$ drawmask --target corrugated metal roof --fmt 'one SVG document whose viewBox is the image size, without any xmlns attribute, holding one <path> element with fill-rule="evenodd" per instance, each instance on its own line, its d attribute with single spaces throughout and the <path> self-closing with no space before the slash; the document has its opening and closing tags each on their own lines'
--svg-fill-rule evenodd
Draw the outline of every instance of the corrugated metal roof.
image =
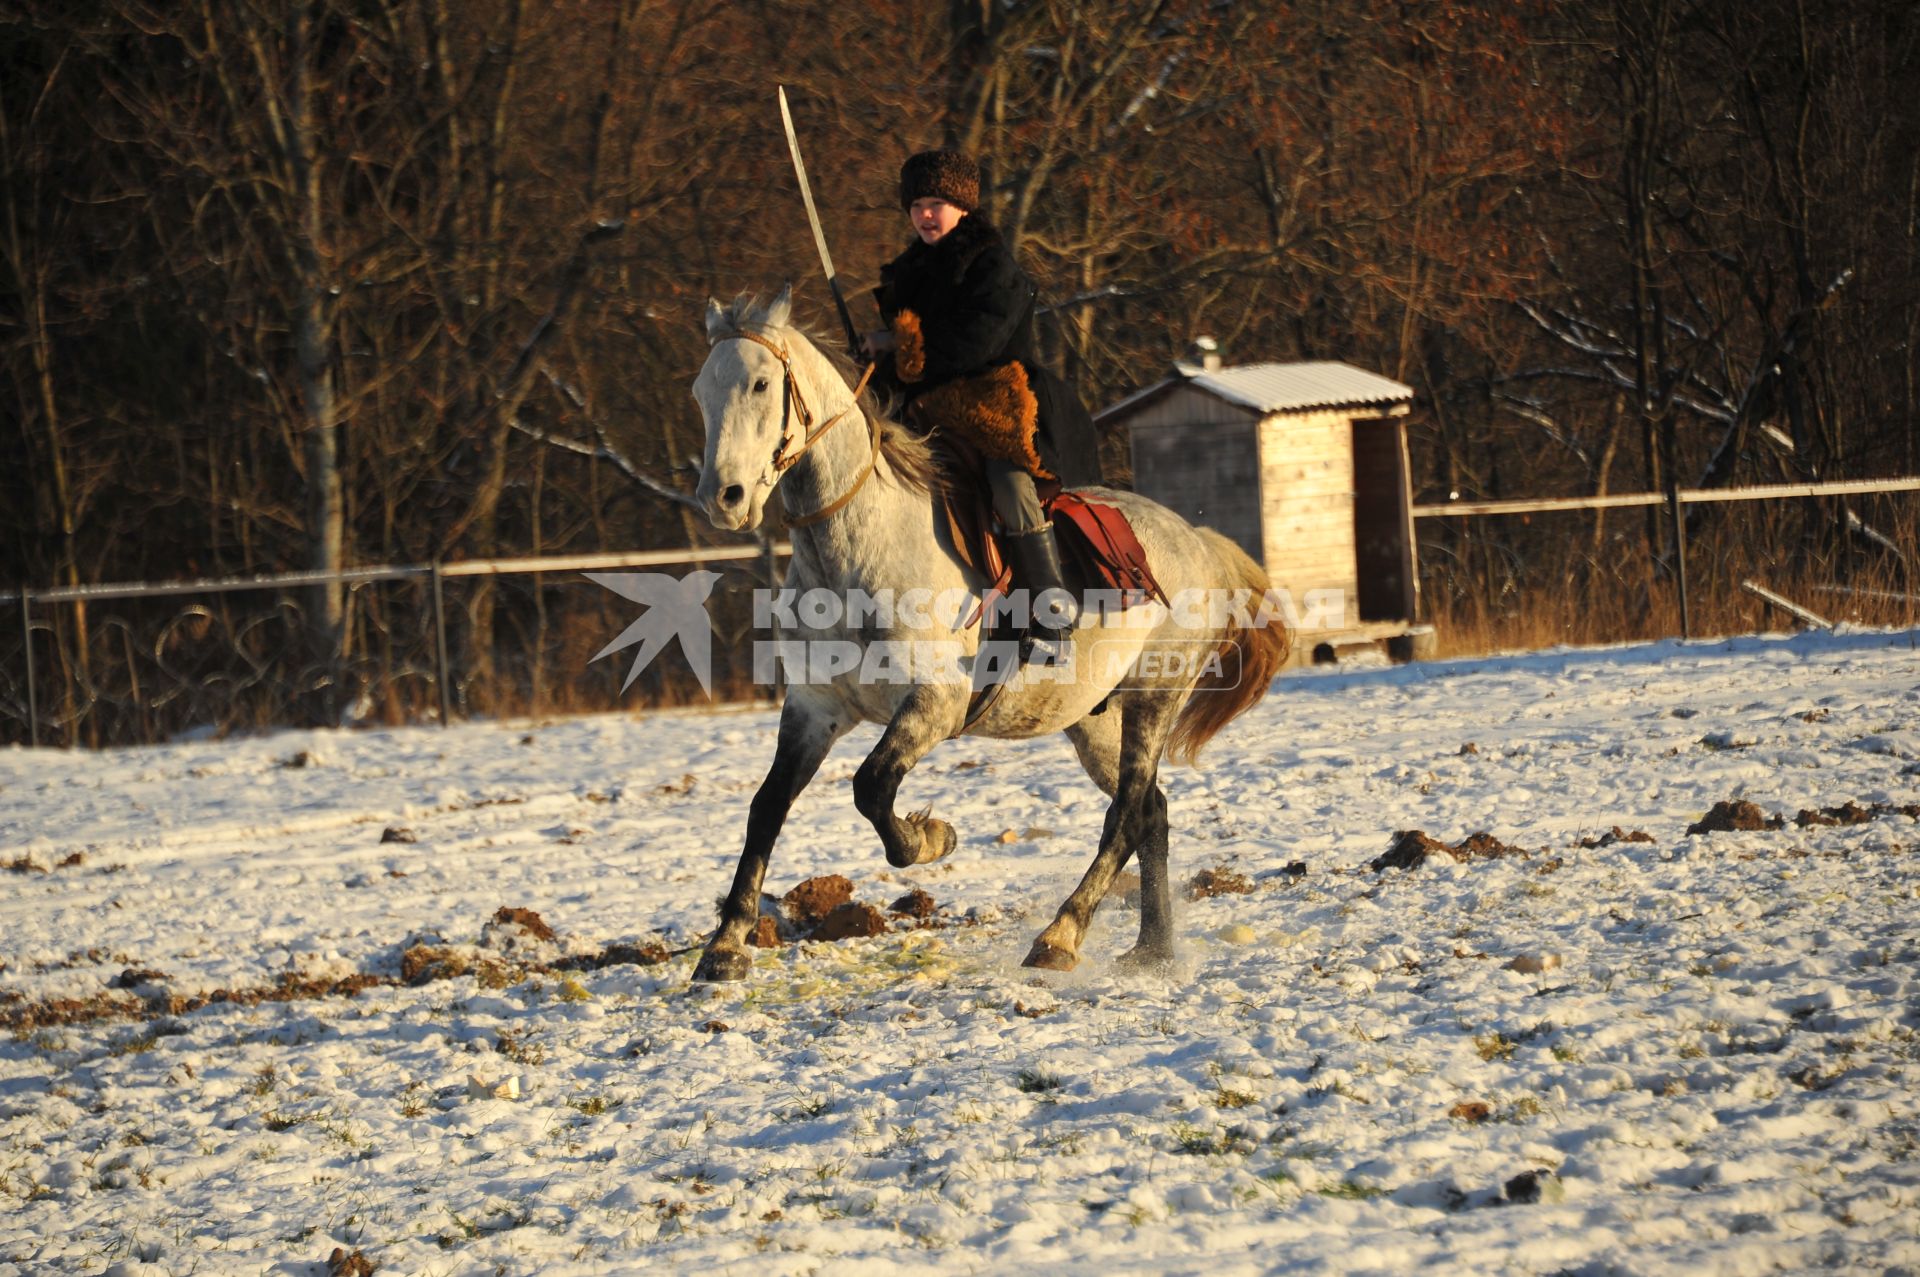
<svg viewBox="0 0 1920 1277">
<path fill-rule="evenodd" d="M 1226 401 L 1262 413 L 1351 406 L 1398 404 L 1412 400 L 1414 392 L 1408 386 L 1337 361 L 1266 363 L 1208 371 L 1195 364 L 1176 362 L 1173 376 L 1147 386 L 1095 413 L 1095 419 L 1101 426 L 1124 418 L 1180 386 L 1193 384 Z"/>
<path fill-rule="evenodd" d="M 1187 363 L 1175 366 L 1189 383 L 1226 399 L 1264 413 L 1282 411 L 1406 402 L 1414 397 L 1411 387 L 1338 361 L 1254 364 L 1208 371 Z"/>
</svg>

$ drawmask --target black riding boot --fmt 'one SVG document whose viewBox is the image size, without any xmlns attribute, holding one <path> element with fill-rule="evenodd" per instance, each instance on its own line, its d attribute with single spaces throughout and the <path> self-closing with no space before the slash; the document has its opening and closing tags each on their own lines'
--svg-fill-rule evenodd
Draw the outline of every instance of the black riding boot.
<svg viewBox="0 0 1920 1277">
<path fill-rule="evenodd" d="M 1052 523 L 1032 532 L 1007 534 L 1005 538 L 1013 570 L 1012 588 L 1028 591 L 1030 618 L 1027 633 L 1029 638 L 1059 644 L 1069 639 L 1079 618 L 1079 604 L 1067 590 Z"/>
</svg>

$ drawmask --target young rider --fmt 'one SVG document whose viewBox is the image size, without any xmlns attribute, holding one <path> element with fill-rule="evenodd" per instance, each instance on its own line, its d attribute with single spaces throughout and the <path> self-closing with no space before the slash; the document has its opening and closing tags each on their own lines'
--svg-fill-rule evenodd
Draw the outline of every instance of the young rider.
<svg viewBox="0 0 1920 1277">
<path fill-rule="evenodd" d="M 1068 605 L 1058 552 L 1039 485 L 1077 487 L 1100 482 L 1097 443 L 1090 416 L 1071 387 L 1033 358 L 1032 328 L 1035 288 L 981 208 L 980 173 L 973 160 L 956 151 L 938 150 L 911 155 L 900 171 L 899 198 L 915 236 L 904 252 L 882 268 L 879 299 L 889 330 L 867 335 L 868 350 L 875 357 L 891 351 L 891 381 L 907 403 L 906 420 L 918 428 L 957 436 L 980 461 L 1009 550 L 1016 585 L 1037 601 L 1048 590 L 1058 608 L 1033 618 L 1062 638 L 1072 627 L 1078 609 Z"/>
</svg>

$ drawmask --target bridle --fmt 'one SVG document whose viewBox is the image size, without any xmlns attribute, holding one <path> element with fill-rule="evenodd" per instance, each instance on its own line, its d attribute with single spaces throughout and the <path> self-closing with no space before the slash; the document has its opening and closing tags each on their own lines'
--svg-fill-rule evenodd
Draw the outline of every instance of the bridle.
<svg viewBox="0 0 1920 1277">
<path fill-rule="evenodd" d="M 784 375 L 781 432 L 771 460 L 776 477 L 792 467 L 855 407 L 873 372 L 873 364 L 867 366 L 854 389 L 854 404 L 811 431 L 813 416 L 803 394 L 788 350 L 761 332 L 742 327 L 714 339 L 712 343 L 735 338 L 759 343 L 780 361 Z M 826 506 L 799 517 L 788 511 L 788 528 L 806 527 L 823 521 L 847 506 L 875 471 L 880 449 L 880 433 L 877 420 L 865 413 L 870 439 L 869 458 L 848 490 Z M 796 444 L 793 431 L 796 421 L 802 436 Z"/>
</svg>

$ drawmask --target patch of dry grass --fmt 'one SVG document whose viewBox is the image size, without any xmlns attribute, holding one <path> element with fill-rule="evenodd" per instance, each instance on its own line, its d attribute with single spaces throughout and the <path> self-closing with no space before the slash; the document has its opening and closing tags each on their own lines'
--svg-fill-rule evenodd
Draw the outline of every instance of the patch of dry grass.
<svg viewBox="0 0 1920 1277">
<path fill-rule="evenodd" d="M 1437 656 L 1449 657 L 1671 638 L 1681 634 L 1678 594 L 1673 577 L 1647 554 L 1644 515 L 1636 509 L 1427 521 L 1422 527 L 1423 609 L 1437 629 Z M 1874 627 L 1920 626 L 1920 585 L 1892 554 L 1806 545 L 1799 502 L 1715 506 L 1696 518 L 1687 553 L 1691 632 L 1697 638 L 1794 630 L 1799 623 L 1740 587 L 1748 578 L 1832 622 Z M 1855 507 L 1874 528 L 1890 537 L 1920 574 L 1920 501 L 1883 496 L 1870 504 L 1855 499 Z M 1670 553 L 1671 527 L 1662 511 L 1658 527 L 1662 560 Z"/>
</svg>

